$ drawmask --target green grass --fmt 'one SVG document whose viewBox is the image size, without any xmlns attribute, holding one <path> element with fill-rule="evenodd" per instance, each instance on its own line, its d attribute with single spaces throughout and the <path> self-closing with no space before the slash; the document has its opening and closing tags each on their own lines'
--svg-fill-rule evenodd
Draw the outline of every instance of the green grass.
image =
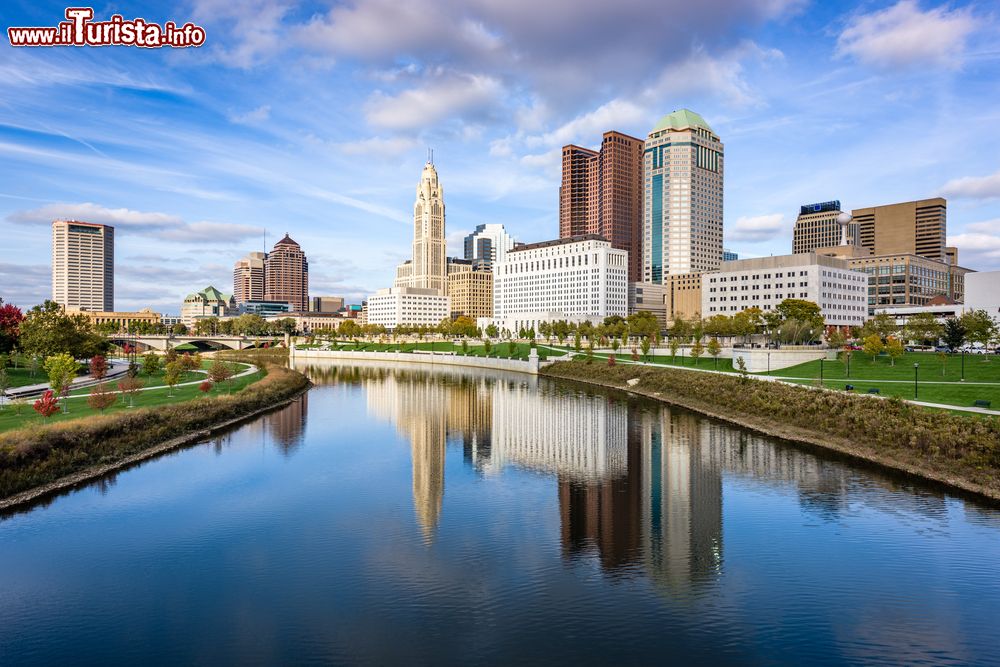
<svg viewBox="0 0 1000 667">
<path fill-rule="evenodd" d="M 9 388 L 13 388 L 18 387 L 45 382 L 46 378 L 45 372 L 40 365 L 33 378 L 28 367 L 29 360 L 22 356 L 18 355 L 16 359 L 18 367 L 14 368 L 13 366 L 15 359 L 10 359 L 6 370 L 9 384 Z"/>
<path fill-rule="evenodd" d="M 28 401 L 18 416 L 14 407 L 8 404 L 0 413 L 0 432 L 33 424 L 43 424 L 69 420 L 99 414 L 96 410 L 89 407 L 85 398 L 79 397 L 68 399 L 69 413 L 59 412 L 46 419 L 32 409 L 33 399 Z M 197 385 L 177 387 L 171 392 L 167 387 L 137 392 L 134 396 L 134 408 L 152 407 L 188 401 L 204 395 Z M 264 373 L 259 371 L 247 376 L 233 379 L 230 384 L 233 393 L 262 378 Z M 118 401 L 104 412 L 107 414 L 129 410 L 127 397 L 123 401 L 120 396 Z M 224 383 L 208 392 L 209 396 L 229 393 L 229 388 Z M 91 391 L 87 388 L 79 391 L 86 395 Z M 199 378 L 204 378 L 204 375 L 191 373 Z"/>
</svg>

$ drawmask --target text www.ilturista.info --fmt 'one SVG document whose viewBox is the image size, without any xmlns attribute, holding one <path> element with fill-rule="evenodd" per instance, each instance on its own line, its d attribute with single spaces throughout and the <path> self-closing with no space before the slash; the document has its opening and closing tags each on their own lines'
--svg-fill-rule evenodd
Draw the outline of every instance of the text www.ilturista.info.
<svg viewBox="0 0 1000 667">
<path fill-rule="evenodd" d="M 66 21 L 61 21 L 56 27 L 9 27 L 7 31 L 11 47 L 45 46 L 135 46 L 145 48 L 171 47 L 175 48 L 198 47 L 205 43 L 206 36 L 205 29 L 190 22 L 178 27 L 175 22 L 169 21 L 162 25 L 147 22 L 141 18 L 126 20 L 116 13 L 107 21 L 93 21 L 94 11 L 89 7 L 70 7 L 65 10 Z"/>
</svg>

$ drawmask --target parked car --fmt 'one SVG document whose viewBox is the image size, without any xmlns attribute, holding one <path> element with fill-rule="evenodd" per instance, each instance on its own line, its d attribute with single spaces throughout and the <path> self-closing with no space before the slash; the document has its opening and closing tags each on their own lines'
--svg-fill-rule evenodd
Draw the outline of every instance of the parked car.
<svg viewBox="0 0 1000 667">
<path fill-rule="evenodd" d="M 940 345 L 935 348 L 936 353 L 937 352 L 942 352 L 949 353 L 953 351 L 950 347 L 942 345 Z"/>
</svg>

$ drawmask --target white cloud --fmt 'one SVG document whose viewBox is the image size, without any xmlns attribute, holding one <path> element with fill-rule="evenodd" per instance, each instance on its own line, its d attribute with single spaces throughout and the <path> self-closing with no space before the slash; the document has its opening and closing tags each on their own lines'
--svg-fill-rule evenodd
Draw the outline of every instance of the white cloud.
<svg viewBox="0 0 1000 667">
<path fill-rule="evenodd" d="M 370 97 L 366 105 L 366 119 L 373 125 L 395 130 L 418 129 L 427 129 L 453 116 L 485 114 L 500 105 L 504 88 L 499 80 L 488 76 L 464 74 L 448 74 L 432 80 L 422 87 L 411 88 L 394 95 L 377 92 Z"/>
<path fill-rule="evenodd" d="M 271 108 L 270 105 L 262 105 L 252 110 L 239 114 L 234 114 L 229 116 L 230 121 L 239 124 L 251 125 L 269 120 Z"/>
<path fill-rule="evenodd" d="M 390 156 L 394 157 L 417 146 L 417 142 L 414 138 L 406 137 L 372 137 L 365 139 L 337 144 L 339 149 L 346 155 L 383 156 Z"/>
<path fill-rule="evenodd" d="M 924 65 L 954 68 L 960 66 L 963 59 L 966 39 L 976 28 L 976 20 L 967 8 L 950 10 L 943 6 L 921 12 L 916 0 L 901 0 L 897 4 L 883 10 L 856 16 L 838 37 L 837 54 L 841 56 L 851 56 L 867 64 L 889 68 Z"/>
<path fill-rule="evenodd" d="M 1000 197 L 1000 171 L 990 175 L 979 177 L 963 177 L 949 181 L 942 187 L 942 195 L 946 197 L 982 199 L 996 198 Z"/>
<path fill-rule="evenodd" d="M 243 0 L 239 2 L 228 0 L 195 0 L 194 5 L 194 19 L 205 27 L 211 39 L 209 50 L 218 61 L 228 66 L 249 69 L 283 50 L 286 46 L 284 18 L 290 9 L 289 3 L 273 0 Z"/>
<path fill-rule="evenodd" d="M 726 231 L 726 241 L 760 242 L 769 240 L 787 230 L 783 214 L 776 213 L 749 217 L 739 217 L 734 225 Z"/>
<path fill-rule="evenodd" d="M 947 241 L 949 246 L 955 246 L 959 248 L 959 263 L 965 266 L 974 266 L 979 270 L 1000 270 L 1000 218 L 966 225 L 963 232 L 955 235 L 949 235 Z"/>
<path fill-rule="evenodd" d="M 597 144 L 603 132 L 612 129 L 629 126 L 643 122 L 650 122 L 649 111 L 629 100 L 615 99 L 597 108 L 577 117 L 541 137 L 529 138 L 527 142 L 529 146 L 561 146 L 572 143 Z"/>
</svg>

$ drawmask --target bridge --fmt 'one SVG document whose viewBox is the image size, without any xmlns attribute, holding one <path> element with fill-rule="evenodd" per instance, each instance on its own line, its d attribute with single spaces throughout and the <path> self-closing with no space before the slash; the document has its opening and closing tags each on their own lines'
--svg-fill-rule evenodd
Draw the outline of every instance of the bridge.
<svg viewBox="0 0 1000 667">
<path fill-rule="evenodd" d="M 108 336 L 108 340 L 114 344 L 121 346 L 126 345 L 136 345 L 139 349 L 163 351 L 189 343 L 200 351 L 218 350 L 222 349 L 239 350 L 255 347 L 266 342 L 273 344 L 283 338 L 270 336 L 255 337 L 232 335 L 133 335 L 112 334 Z"/>
</svg>

